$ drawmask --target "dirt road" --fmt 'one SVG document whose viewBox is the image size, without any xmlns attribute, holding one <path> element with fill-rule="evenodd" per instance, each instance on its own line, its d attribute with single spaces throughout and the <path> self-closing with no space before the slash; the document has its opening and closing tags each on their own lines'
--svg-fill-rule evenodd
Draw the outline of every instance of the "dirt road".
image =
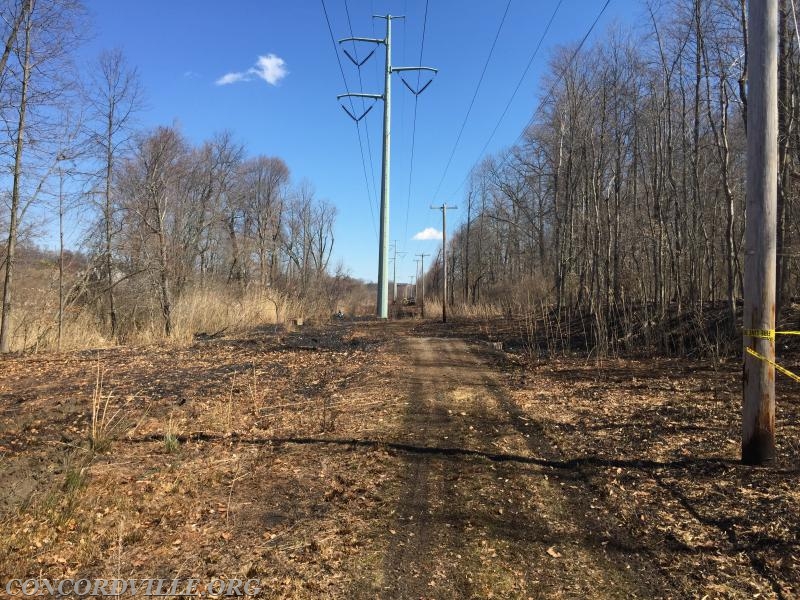
<svg viewBox="0 0 800 600">
<path fill-rule="evenodd" d="M 379 572 L 366 571 L 353 592 L 355 596 L 395 598 L 507 598 L 599 597 L 610 598 L 652 597 L 660 583 L 640 559 L 632 540 L 619 540 L 608 534 L 614 523 L 599 506 L 589 506 L 591 484 L 547 464 L 547 459 L 559 456 L 543 437 L 534 417 L 521 415 L 487 363 L 491 356 L 459 339 L 402 338 L 400 352 L 411 365 L 401 426 L 379 433 L 382 439 L 397 443 L 397 457 L 389 466 L 401 492 L 396 506 L 379 523 L 390 531 Z"/>
</svg>

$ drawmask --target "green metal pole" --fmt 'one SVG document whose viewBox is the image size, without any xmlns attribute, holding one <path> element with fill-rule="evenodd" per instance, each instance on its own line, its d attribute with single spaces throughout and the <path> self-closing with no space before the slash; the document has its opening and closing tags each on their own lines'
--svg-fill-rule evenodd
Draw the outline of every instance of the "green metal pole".
<svg viewBox="0 0 800 600">
<path fill-rule="evenodd" d="M 391 75 L 392 71 L 391 60 L 391 15 L 386 16 L 387 26 L 385 42 L 386 48 L 385 77 L 384 104 L 384 122 L 382 164 L 382 184 L 380 214 L 380 234 L 377 315 L 380 319 L 388 319 L 388 251 L 390 190 L 389 186 L 390 174 L 390 140 L 391 118 Z"/>
<path fill-rule="evenodd" d="M 348 98 L 366 98 L 384 101 L 384 121 L 382 163 L 382 178 L 380 218 L 378 286 L 376 312 L 379 319 L 388 319 L 388 297 L 389 227 L 390 185 L 391 77 L 393 72 L 417 71 L 438 72 L 436 68 L 420 66 L 393 67 L 391 59 L 391 20 L 396 19 L 403 19 L 403 16 L 393 16 L 388 14 L 384 16 L 374 15 L 372 17 L 386 19 L 386 37 L 382 40 L 374 38 L 352 37 L 339 40 L 340 44 L 348 42 L 365 42 L 386 45 L 385 78 L 385 86 L 383 95 L 367 93 L 346 93 L 337 95 L 337 99 Z M 368 110 L 358 116 L 342 104 L 342 107 L 353 120 L 358 122 L 365 116 Z M 359 67 L 363 64 L 344 50 L 345 54 Z M 418 90 L 410 89 L 417 96 L 421 94 L 431 81 Z"/>
</svg>

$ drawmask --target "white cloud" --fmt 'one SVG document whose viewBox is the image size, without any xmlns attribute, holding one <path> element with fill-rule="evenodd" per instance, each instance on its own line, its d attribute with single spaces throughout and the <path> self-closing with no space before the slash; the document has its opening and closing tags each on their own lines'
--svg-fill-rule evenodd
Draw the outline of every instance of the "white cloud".
<svg viewBox="0 0 800 600">
<path fill-rule="evenodd" d="M 289 73 L 285 65 L 285 61 L 281 58 L 271 53 L 265 56 L 259 56 L 255 66 L 243 72 L 230 72 L 217 79 L 214 84 L 222 86 L 240 82 L 251 81 L 254 76 L 259 78 L 274 86 L 278 84 Z"/>
<path fill-rule="evenodd" d="M 284 78 L 288 73 L 285 67 L 285 61 L 281 58 L 273 54 L 269 54 L 266 56 L 259 56 L 255 67 L 251 68 L 249 72 L 254 74 L 274 86 Z"/>
<path fill-rule="evenodd" d="M 249 80 L 246 73 L 236 72 L 232 72 L 224 75 L 215 81 L 215 85 L 226 85 L 234 83 L 241 81 L 245 81 Z"/>
<path fill-rule="evenodd" d="M 442 240 L 442 232 L 439 231 L 432 227 L 429 227 L 418 233 L 413 236 L 413 240 Z"/>
</svg>

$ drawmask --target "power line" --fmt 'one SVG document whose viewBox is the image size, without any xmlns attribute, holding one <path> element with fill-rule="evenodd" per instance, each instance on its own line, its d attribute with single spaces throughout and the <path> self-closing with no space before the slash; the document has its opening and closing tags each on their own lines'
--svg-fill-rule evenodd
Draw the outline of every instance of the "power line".
<svg viewBox="0 0 800 600">
<path fill-rule="evenodd" d="M 551 97 L 555 90 L 557 85 L 560 84 L 569 68 L 571 68 L 575 59 L 580 52 L 610 4 L 611 0 L 606 1 L 589 28 L 572 54 L 566 66 L 561 71 L 556 79 L 541 100 L 539 104 L 526 124 L 513 142 L 512 146 L 517 144 L 532 124 L 545 105 L 547 100 Z M 469 179 L 472 170 L 469 170 L 459 185 L 454 191 L 454 195 L 460 191 Z M 498 167 L 502 166 L 508 161 L 509 155 L 507 155 L 499 162 Z M 483 154 L 476 159 L 479 161 Z"/>
<path fill-rule="evenodd" d="M 407 64 L 406 60 L 407 50 L 407 38 L 408 22 L 404 19 L 403 22 L 402 47 L 401 58 L 402 64 Z M 400 98 L 400 122 L 405 124 L 405 93 Z M 406 127 L 400 127 L 400 143 L 402 145 L 406 137 Z M 408 16 L 408 0 L 404 0 L 403 7 L 403 14 Z"/>
<path fill-rule="evenodd" d="M 559 0 L 523 72 L 518 82 L 491 133 L 478 155 L 478 161 L 484 153 L 500 126 L 522 85 L 549 31 L 558 11 L 564 0 Z"/>
<path fill-rule="evenodd" d="M 556 85 L 560 83 L 568 69 L 571 68 L 575 59 L 580 52 L 601 18 L 610 4 L 611 0 L 606 0 L 603 6 L 577 47 L 573 52 L 566 67 L 560 72 L 557 80 L 549 89 L 544 99 L 541 101 L 526 125 L 517 137 L 515 143 L 520 140 L 528 129 L 533 123 L 539 112 L 541 111 L 545 104 L 544 100 L 549 99 L 555 91 Z M 504 164 L 507 158 L 500 163 Z"/>
<path fill-rule="evenodd" d="M 375 179 L 375 171 L 370 136 L 366 118 L 364 123 L 369 160 L 370 172 L 372 179 L 372 188 L 375 195 L 375 203 L 377 203 L 377 187 Z M 343 0 L 349 29 L 351 37 L 355 37 L 354 36 L 347 0 Z M 359 88 L 363 93 L 363 83 L 360 65 L 358 68 Z M 355 40 L 353 44 L 354 57 L 358 60 L 358 55 Z M 362 99 L 362 110 L 365 106 L 366 100 Z M 370 196 L 370 208 L 372 211 L 372 204 L 373 200 Z M 357 121 L 357 128 L 359 124 Z M 352 107 L 352 98 L 351 105 Z"/>
<path fill-rule="evenodd" d="M 356 122 L 359 146 L 367 193 L 373 231 L 377 241 L 378 235 L 375 220 L 368 178 L 367 175 L 366 164 L 360 130 Z M 333 33 L 327 9 L 325 4 L 325 0 L 320 0 L 332 43 L 339 68 L 345 88 L 349 94 L 349 89 Z M 349 97 L 351 108 L 355 113 L 352 98 Z"/>
<path fill-rule="evenodd" d="M 434 198 L 437 197 L 444 181 L 455 154 L 462 135 L 467 123 L 485 75 L 508 13 L 512 0 L 508 0 L 506 7 L 496 33 L 488 55 L 466 114 L 463 121 L 439 183 L 434 194 Z"/>
<path fill-rule="evenodd" d="M 407 206 L 404 233 L 404 244 L 408 237 L 408 226 L 410 211 L 410 204 L 412 189 L 413 167 L 414 163 L 415 141 L 415 136 L 418 102 L 418 96 L 415 95 L 414 106 L 411 144 Z M 422 64 L 427 24 L 429 0 L 426 0 L 420 52 L 418 64 Z M 419 88 L 421 73 L 418 73 L 417 80 L 417 90 Z"/>
<path fill-rule="evenodd" d="M 381 75 L 381 70 L 379 65 L 377 60 L 372 62 L 375 64 L 375 78 L 380 81 Z M 372 30 L 372 37 L 375 38 L 377 34 L 376 35 L 375 22 L 374 16 L 371 20 Z M 377 13 L 374 0 L 371 0 L 371 10 L 370 14 L 375 15 Z"/>
</svg>

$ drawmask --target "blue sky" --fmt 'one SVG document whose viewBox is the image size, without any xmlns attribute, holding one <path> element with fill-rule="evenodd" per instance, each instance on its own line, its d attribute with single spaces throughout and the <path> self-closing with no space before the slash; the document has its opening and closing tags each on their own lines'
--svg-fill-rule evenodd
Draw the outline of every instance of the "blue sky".
<svg viewBox="0 0 800 600">
<path fill-rule="evenodd" d="M 320 0 L 277 1 L 273 0 L 87 0 L 96 33 L 82 51 L 82 61 L 89 65 L 103 48 L 119 47 L 138 70 L 146 92 L 148 108 L 139 118 L 143 127 L 175 123 L 196 143 L 219 131 L 230 129 L 251 155 L 281 156 L 289 165 L 294 181 L 306 179 L 313 183 L 317 193 L 338 207 L 334 261 L 341 260 L 352 275 L 367 280 L 377 280 L 377 238 L 382 122 L 382 106 L 378 102 L 361 127 L 370 188 L 367 192 L 355 124 L 342 110 L 334 96 L 345 91 Z M 414 270 L 413 254 L 437 252 L 438 241 L 413 241 L 412 236 L 428 227 L 441 228 L 440 213 L 428 209 L 431 203 L 463 204 L 461 184 L 499 118 L 558 0 L 513 0 L 471 114 L 439 193 L 434 197 L 505 8 L 506 0 L 429 0 L 423 63 L 441 71 L 418 100 L 414 162 L 409 195 L 409 178 L 414 99 L 395 74 L 393 82 L 391 236 L 407 254 L 398 264 L 398 281 L 408 281 Z M 371 19 L 371 14 L 403 14 L 407 19 L 393 23 L 393 63 L 397 66 L 415 66 L 419 58 L 426 0 L 346 0 L 324 0 L 336 39 L 350 35 L 345 8 L 348 7 L 355 36 L 383 37 L 386 22 Z M 540 76 L 555 46 L 579 41 L 596 17 L 605 0 L 564 0 L 541 50 L 487 152 L 495 152 L 514 142 L 538 103 Z M 641 0 L 612 0 L 592 37 L 601 36 L 613 22 L 627 28 L 643 14 Z M 383 47 L 360 69 L 365 93 L 382 92 Z M 359 91 L 358 69 L 340 53 L 350 91 Z M 219 86 L 220 77 L 234 73 L 244 80 Z M 448 218 L 449 229 L 463 217 L 455 213 Z M 366 144 L 366 129 L 371 143 L 372 169 Z M 269 57 L 256 69 L 258 57 Z"/>
</svg>

